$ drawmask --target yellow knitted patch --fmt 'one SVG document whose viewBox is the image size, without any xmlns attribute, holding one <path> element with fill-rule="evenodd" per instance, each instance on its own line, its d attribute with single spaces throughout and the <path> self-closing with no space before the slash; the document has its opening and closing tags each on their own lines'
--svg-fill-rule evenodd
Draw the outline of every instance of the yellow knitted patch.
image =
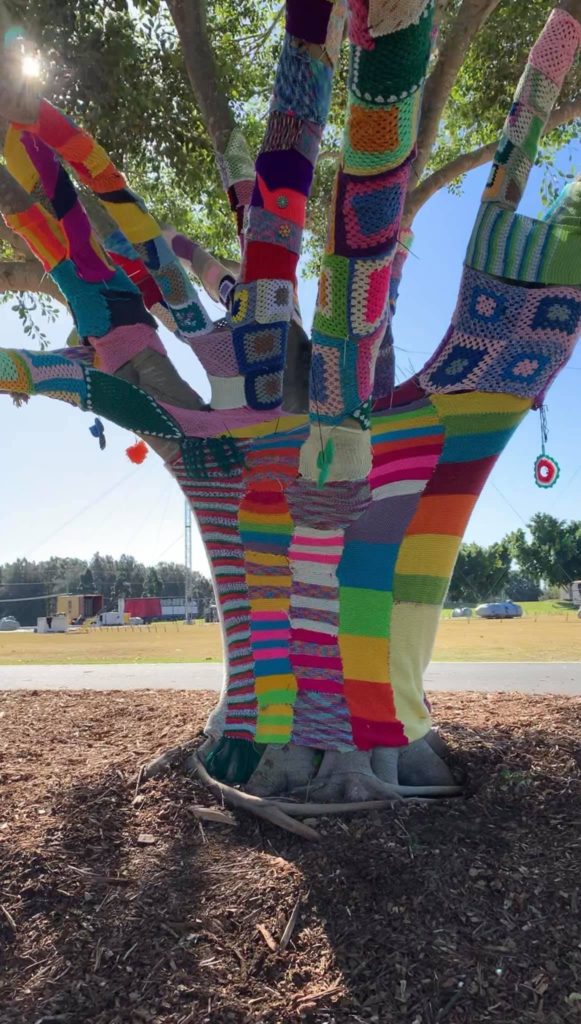
<svg viewBox="0 0 581 1024">
<path fill-rule="evenodd" d="M 403 540 L 396 565 L 396 573 L 443 578 L 448 576 L 454 564 L 460 543 L 461 537 L 430 533 L 407 536 Z"/>
<path fill-rule="evenodd" d="M 339 646 L 343 664 L 343 674 L 345 679 L 364 679 L 369 682 L 384 683 L 388 681 L 389 647 L 389 640 L 385 638 L 362 637 L 339 634 Z"/>
</svg>

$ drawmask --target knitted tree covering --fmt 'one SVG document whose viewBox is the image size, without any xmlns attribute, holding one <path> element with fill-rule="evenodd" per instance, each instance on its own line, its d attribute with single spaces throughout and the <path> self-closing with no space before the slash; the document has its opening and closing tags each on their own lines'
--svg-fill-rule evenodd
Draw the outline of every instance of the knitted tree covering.
<svg viewBox="0 0 581 1024">
<path fill-rule="evenodd" d="M 499 455 L 530 408 L 539 403 L 581 334 L 580 182 L 571 183 L 540 222 L 516 212 L 543 128 L 581 41 L 581 25 L 568 12 L 555 10 L 533 49 L 502 134 L 467 253 L 458 302 L 445 338 L 419 375 L 394 389 L 391 319 L 410 238 L 400 225 L 410 176 L 432 36 L 433 0 L 349 0 L 350 66 L 343 148 L 334 186 L 313 331 L 309 393 L 293 415 L 283 408 L 283 388 L 305 361 L 296 309 L 296 275 L 307 203 L 328 106 L 347 4 L 341 0 L 287 0 L 286 27 L 263 143 L 254 165 L 239 131 L 233 133 L 219 164 L 241 233 L 242 267 L 236 284 L 225 267 L 183 236 L 162 230 L 96 142 L 43 99 L 34 123 L 13 123 L 6 137 L 6 168 L 0 168 L 0 201 L 8 224 L 24 238 L 67 297 L 82 344 L 63 353 L 0 350 L 0 390 L 16 396 L 36 394 L 57 397 L 128 427 L 158 446 L 194 511 L 210 560 L 224 638 L 226 682 L 206 730 L 215 744 L 206 765 L 218 777 L 245 783 L 259 760 L 254 744 L 350 753 L 403 747 L 427 735 L 431 722 L 422 684 L 451 573 L 471 511 Z M 164 310 L 202 361 L 213 391 L 207 407 L 172 369 L 151 314 Z M 116 228 L 100 241 L 63 164 L 96 194 Z M 193 288 L 186 266 L 228 307 L 224 317 L 212 324 Z"/>
</svg>

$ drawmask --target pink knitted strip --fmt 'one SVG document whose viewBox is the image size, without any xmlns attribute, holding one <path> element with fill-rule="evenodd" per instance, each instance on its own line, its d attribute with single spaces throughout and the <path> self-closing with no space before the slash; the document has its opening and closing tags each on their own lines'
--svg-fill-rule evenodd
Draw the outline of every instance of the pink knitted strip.
<svg viewBox="0 0 581 1024">
<path fill-rule="evenodd" d="M 529 62 L 536 68 L 561 87 L 565 77 L 575 58 L 577 50 L 581 44 L 581 25 L 570 13 L 560 8 L 553 10 L 544 30 L 531 51 Z"/>
<path fill-rule="evenodd" d="M 166 350 L 155 328 L 142 324 L 136 324 L 114 328 L 101 338 L 90 336 L 88 340 L 97 353 L 96 368 L 113 375 L 117 370 L 145 349 L 150 349 L 162 355 L 167 355 Z"/>
</svg>

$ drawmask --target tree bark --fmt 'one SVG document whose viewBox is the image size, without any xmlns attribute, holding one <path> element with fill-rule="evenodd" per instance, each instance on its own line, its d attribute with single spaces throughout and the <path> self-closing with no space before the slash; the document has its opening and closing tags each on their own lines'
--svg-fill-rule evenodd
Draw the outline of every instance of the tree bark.
<svg viewBox="0 0 581 1024">
<path fill-rule="evenodd" d="M 470 152 L 461 154 L 430 175 L 407 195 L 404 219 L 404 223 L 409 226 L 420 208 L 438 191 L 448 185 L 453 181 L 467 172 L 485 164 L 493 158 L 497 145 L 497 139 Z M 581 117 L 581 97 L 563 104 L 555 110 L 549 119 L 544 134 Z"/>
<path fill-rule="evenodd" d="M 42 293 L 54 299 L 60 303 L 65 305 L 65 300 L 60 290 L 43 268 L 37 261 L 30 260 L 26 261 L 0 261 L 0 292 L 23 292 Z"/>
<path fill-rule="evenodd" d="M 168 7 L 177 30 L 183 50 L 185 63 L 191 85 L 199 107 L 201 116 L 216 151 L 222 153 L 235 126 L 235 120 L 229 105 L 227 96 L 221 82 L 208 32 L 207 21 L 206 0 L 167 0 Z"/>
<path fill-rule="evenodd" d="M 450 32 L 447 36 L 440 51 L 434 68 L 425 86 L 422 114 L 418 137 L 417 154 L 414 166 L 416 180 L 420 179 L 428 162 L 439 128 L 443 111 L 457 76 L 461 68 L 469 48 L 480 29 L 498 5 L 501 0 L 463 0 L 462 4 Z"/>
</svg>

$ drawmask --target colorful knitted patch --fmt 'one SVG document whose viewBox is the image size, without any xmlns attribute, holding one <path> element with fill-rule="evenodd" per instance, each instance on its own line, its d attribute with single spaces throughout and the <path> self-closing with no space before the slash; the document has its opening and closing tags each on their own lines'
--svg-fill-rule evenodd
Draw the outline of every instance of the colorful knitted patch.
<svg viewBox="0 0 581 1024">
<path fill-rule="evenodd" d="M 451 328 L 436 354 L 419 375 L 420 384 L 429 393 L 475 390 L 498 392 L 532 398 L 544 392 L 569 357 L 581 329 L 581 291 L 573 288 L 528 288 L 511 285 L 466 268 L 462 281 L 458 305 L 454 315 Z"/>
<path fill-rule="evenodd" d="M 483 203 L 476 221 L 467 252 L 466 263 L 469 267 L 497 276 L 530 283 L 569 285 L 581 285 L 581 265 L 577 257 L 579 250 L 579 231 L 560 221 L 537 221 L 491 203 Z"/>
<path fill-rule="evenodd" d="M 433 2 L 423 12 L 419 22 L 391 35 L 383 35 L 376 39 L 374 48 L 370 50 L 352 46 L 348 82 L 350 91 L 359 98 L 373 104 L 383 105 L 403 99 L 422 85 L 431 48 L 431 38 Z"/>
<path fill-rule="evenodd" d="M 131 283 L 123 271 L 118 268 L 109 280 L 101 283 L 84 281 L 79 277 L 71 260 L 65 260 L 53 269 L 51 275 L 68 300 L 78 333 L 82 337 L 94 336 L 101 337 L 114 328 L 129 325 L 143 324 L 155 328 L 155 321 L 145 309 L 139 289 Z"/>
<path fill-rule="evenodd" d="M 366 178 L 339 172 L 335 185 L 335 208 L 334 217 L 329 229 L 328 249 L 344 256 L 370 256 L 383 255 L 394 251 L 411 169 L 409 161 L 396 170 Z"/>
<path fill-rule="evenodd" d="M 350 95 L 343 142 L 343 169 L 350 175 L 371 175 L 381 173 L 397 167 L 408 158 L 413 149 L 417 135 L 422 98 L 422 91 L 418 90 L 390 106 L 380 107 L 366 103 Z"/>
<path fill-rule="evenodd" d="M 283 113 L 290 113 L 299 119 L 309 121 L 319 125 L 324 125 L 327 119 L 331 95 L 332 73 L 331 69 L 327 64 L 312 57 L 307 50 L 296 44 L 290 36 L 286 33 L 278 66 L 270 109 Z"/>
</svg>

